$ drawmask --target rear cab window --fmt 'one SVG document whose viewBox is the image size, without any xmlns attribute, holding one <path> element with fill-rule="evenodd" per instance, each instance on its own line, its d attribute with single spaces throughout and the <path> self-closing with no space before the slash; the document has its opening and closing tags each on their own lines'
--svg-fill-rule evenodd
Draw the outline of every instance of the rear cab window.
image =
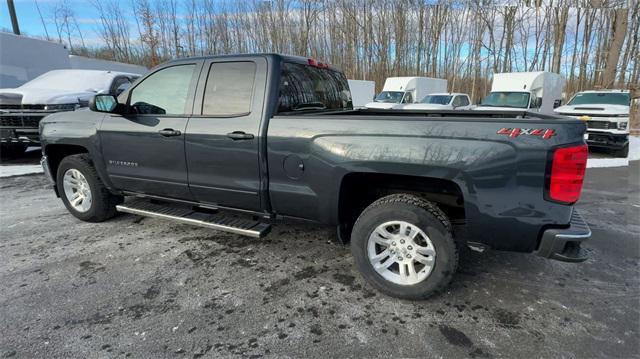
<svg viewBox="0 0 640 359">
<path fill-rule="evenodd" d="M 331 69 L 291 62 L 283 62 L 282 64 L 279 94 L 278 114 L 290 114 L 304 112 L 347 110 L 353 109 L 350 91 L 346 77 L 340 72 Z"/>
</svg>

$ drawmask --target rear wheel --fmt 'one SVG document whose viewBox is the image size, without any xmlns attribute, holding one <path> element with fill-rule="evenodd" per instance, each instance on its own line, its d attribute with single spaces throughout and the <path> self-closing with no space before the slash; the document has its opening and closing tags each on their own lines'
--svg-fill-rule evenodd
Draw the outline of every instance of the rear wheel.
<svg viewBox="0 0 640 359">
<path fill-rule="evenodd" d="M 105 186 L 104 186 L 87 154 L 79 154 L 65 157 L 61 162 L 58 168 L 56 184 L 62 200 L 69 212 L 81 220 L 91 222 L 100 222 L 109 219 L 116 215 L 116 205 L 122 203 L 124 197 L 111 194 Z"/>
<path fill-rule="evenodd" d="M 351 249 L 357 267 L 365 280 L 382 292 L 391 296 L 406 299 L 424 299 L 446 288 L 456 271 L 458 259 L 458 250 L 452 236 L 450 223 L 444 213 L 432 203 L 415 196 L 407 194 L 396 194 L 379 199 L 366 208 L 355 223 L 351 238 Z"/>
</svg>

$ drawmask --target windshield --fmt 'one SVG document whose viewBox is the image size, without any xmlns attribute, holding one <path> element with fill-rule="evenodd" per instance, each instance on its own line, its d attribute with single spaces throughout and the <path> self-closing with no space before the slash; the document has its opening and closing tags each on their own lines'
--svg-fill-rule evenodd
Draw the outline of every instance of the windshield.
<svg viewBox="0 0 640 359">
<path fill-rule="evenodd" d="M 105 71 L 64 70 L 54 70 L 41 75 L 34 79 L 22 85 L 20 88 L 47 89 L 64 90 L 78 92 L 95 92 L 108 91 L 111 83 L 112 75 Z"/>
<path fill-rule="evenodd" d="M 529 108 L 529 102 L 530 94 L 525 92 L 491 92 L 481 101 L 481 106 L 498 107 Z"/>
<path fill-rule="evenodd" d="M 630 106 L 630 98 L 629 93 L 618 93 L 605 92 L 601 93 L 578 93 L 569 101 L 568 105 L 579 105 L 596 104 L 600 104 L 619 105 Z"/>
<path fill-rule="evenodd" d="M 284 62 L 282 67 L 279 100 L 278 113 L 306 111 L 339 110 L 353 109 L 352 101 L 346 77 L 340 72 L 328 69 L 295 63 Z"/>
<path fill-rule="evenodd" d="M 443 95 L 428 95 L 423 98 L 420 102 L 426 104 L 432 104 L 445 105 L 449 104 L 453 96 Z"/>
<path fill-rule="evenodd" d="M 404 93 L 405 92 L 399 91 L 382 91 L 374 100 L 375 102 L 392 103 L 400 103 L 402 100 Z"/>
</svg>

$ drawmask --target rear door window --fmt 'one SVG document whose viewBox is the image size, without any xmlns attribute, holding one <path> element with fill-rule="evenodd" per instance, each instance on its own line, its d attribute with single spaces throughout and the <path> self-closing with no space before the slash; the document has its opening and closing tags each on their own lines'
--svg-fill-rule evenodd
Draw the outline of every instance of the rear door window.
<svg viewBox="0 0 640 359">
<path fill-rule="evenodd" d="M 206 83 L 202 108 L 202 114 L 205 115 L 225 117 L 232 117 L 246 115 L 251 112 L 256 66 L 254 62 L 247 61 L 243 62 L 229 62 L 213 63 L 210 68 Z"/>
</svg>

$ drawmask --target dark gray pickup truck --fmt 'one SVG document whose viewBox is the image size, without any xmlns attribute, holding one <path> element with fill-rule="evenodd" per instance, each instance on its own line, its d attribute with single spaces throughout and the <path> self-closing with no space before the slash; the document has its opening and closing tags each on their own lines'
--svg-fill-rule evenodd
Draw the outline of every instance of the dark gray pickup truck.
<svg viewBox="0 0 640 359">
<path fill-rule="evenodd" d="M 563 261 L 578 262 L 587 258 L 580 245 L 592 232 L 572 206 L 580 197 L 588 153 L 583 138 L 585 124 L 578 120 L 523 112 L 353 110 L 346 77 L 331 66 L 311 59 L 273 54 L 257 54 L 183 59 L 160 65 L 118 97 L 98 95 L 90 102 L 90 109 L 50 115 L 40 123 L 44 171 L 50 175 L 56 192 L 70 212 L 81 220 L 97 222 L 113 217 L 117 211 L 163 218 L 254 237 L 266 236 L 274 220 L 302 220 L 334 226 L 341 241 L 350 243 L 356 266 L 366 280 L 382 292 L 399 298 L 422 299 L 446 287 L 455 273 L 460 246 L 527 252 Z"/>
</svg>

